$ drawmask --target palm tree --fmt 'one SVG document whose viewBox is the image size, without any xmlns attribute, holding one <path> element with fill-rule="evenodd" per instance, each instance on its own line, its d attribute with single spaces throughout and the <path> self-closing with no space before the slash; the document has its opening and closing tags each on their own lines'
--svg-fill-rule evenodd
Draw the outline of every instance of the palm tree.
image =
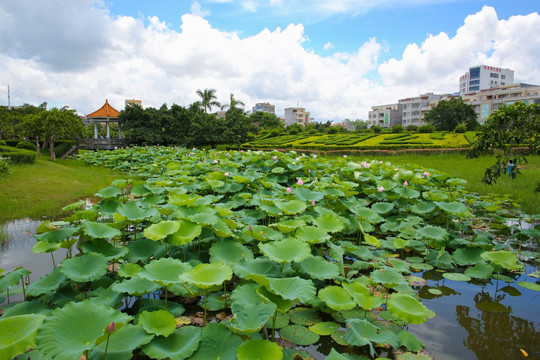
<svg viewBox="0 0 540 360">
<path fill-rule="evenodd" d="M 239 106 L 243 107 L 242 108 L 246 105 L 241 101 L 237 100 L 234 98 L 234 94 L 231 93 L 230 96 L 230 102 L 228 105 L 226 104 L 221 107 L 221 110 L 223 110 L 226 108 L 228 108 L 230 110 L 237 108 Z"/>
<path fill-rule="evenodd" d="M 204 109 L 205 113 L 207 113 L 212 110 L 211 109 L 212 106 L 220 106 L 220 102 L 216 101 L 217 98 L 215 94 L 216 90 L 214 89 L 209 89 L 207 88 L 203 90 L 197 90 L 196 92 L 201 98 L 200 104 L 203 109 Z"/>
</svg>

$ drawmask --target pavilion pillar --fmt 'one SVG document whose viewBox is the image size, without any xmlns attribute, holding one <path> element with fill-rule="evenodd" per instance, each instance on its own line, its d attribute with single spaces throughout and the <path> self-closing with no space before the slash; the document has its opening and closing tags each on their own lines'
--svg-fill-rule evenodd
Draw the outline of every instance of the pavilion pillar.
<svg viewBox="0 0 540 360">
<path fill-rule="evenodd" d="M 97 123 L 96 121 L 93 121 L 94 129 L 94 139 L 97 139 L 98 138 L 98 134 Z"/>
<path fill-rule="evenodd" d="M 122 139 L 121 126 L 120 122 L 116 123 L 118 124 L 118 138 L 121 139 Z"/>
<path fill-rule="evenodd" d="M 107 118 L 106 127 L 106 138 L 109 139 L 110 137 L 110 128 L 108 119 Z"/>
</svg>

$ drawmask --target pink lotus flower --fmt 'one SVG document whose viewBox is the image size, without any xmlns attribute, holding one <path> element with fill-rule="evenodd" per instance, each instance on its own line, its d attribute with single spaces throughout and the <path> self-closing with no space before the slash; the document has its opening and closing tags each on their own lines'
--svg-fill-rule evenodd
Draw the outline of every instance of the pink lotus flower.
<svg viewBox="0 0 540 360">
<path fill-rule="evenodd" d="M 347 155 L 343 155 L 344 158 L 347 158 Z"/>
<path fill-rule="evenodd" d="M 379 186 L 381 187 L 378 187 L 377 191 L 378 189 L 378 192 L 383 192 L 385 190 L 383 186 Z"/>
<path fill-rule="evenodd" d="M 250 224 L 249 226 L 249 231 L 252 231 L 253 229 L 253 228 Z"/>
<path fill-rule="evenodd" d="M 304 183 L 301 178 L 299 178 L 297 184 L 299 185 L 303 185 Z"/>
<path fill-rule="evenodd" d="M 404 181 L 403 186 L 408 186 L 408 182 L 406 181 Z"/>
<path fill-rule="evenodd" d="M 110 334 L 111 333 L 115 331 L 115 322 L 113 322 L 109 324 L 107 328 L 107 330 Z"/>
<path fill-rule="evenodd" d="M 316 159 L 317 157 L 317 155 L 315 153 L 313 156 L 313 159 Z"/>
<path fill-rule="evenodd" d="M 286 191 L 287 193 L 291 193 L 292 191 L 290 187 L 287 187 Z"/>
<path fill-rule="evenodd" d="M 230 173 L 226 172 L 225 171 L 224 176 L 228 177 L 230 175 L 228 174 Z"/>
<path fill-rule="evenodd" d="M 218 160 L 216 159 L 212 162 L 217 163 L 218 163 Z"/>
<path fill-rule="evenodd" d="M 308 173 L 311 173 L 311 169 L 308 169 Z"/>
<path fill-rule="evenodd" d="M 313 199 L 311 204 L 313 205 L 311 206 L 315 206 L 315 202 Z"/>
<path fill-rule="evenodd" d="M 276 155 L 271 158 L 276 161 L 278 160 L 278 159 L 277 155 Z"/>
<path fill-rule="evenodd" d="M 424 176 L 429 177 L 430 177 L 430 173 L 426 171 L 424 172 Z"/>
<path fill-rule="evenodd" d="M 226 153 L 226 156 L 229 157 L 230 157 L 230 153 Z"/>
</svg>

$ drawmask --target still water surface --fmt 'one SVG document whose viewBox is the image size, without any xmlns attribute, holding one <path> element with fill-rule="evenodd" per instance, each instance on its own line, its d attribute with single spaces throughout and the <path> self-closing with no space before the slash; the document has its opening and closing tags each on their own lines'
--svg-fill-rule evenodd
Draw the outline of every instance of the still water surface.
<svg viewBox="0 0 540 360">
<path fill-rule="evenodd" d="M 426 280 L 426 285 L 418 289 L 425 305 L 436 313 L 436 317 L 420 325 L 411 325 L 407 329 L 417 336 L 436 360 L 481 359 L 526 359 L 519 349 L 525 350 L 529 355 L 527 359 L 540 359 L 540 292 L 529 290 L 512 283 L 500 281 L 469 283 L 453 281 L 443 278 L 439 272 L 432 271 L 414 275 L 422 277 Z M 30 280 L 35 281 L 53 270 L 53 262 L 50 254 L 33 254 L 32 247 L 36 241 L 33 236 L 41 221 L 25 219 L 8 222 L 0 226 L 0 268 L 7 272 L 21 266 L 31 271 Z M 321 341 L 321 344 L 305 348 L 318 360 L 325 359 L 331 348 L 330 342 Z M 537 265 L 526 265 L 525 272 L 516 281 L 537 282 L 538 279 L 526 276 L 538 270 Z M 56 263 L 61 262 L 66 253 L 66 249 L 60 249 L 54 253 Z M 429 287 L 439 289 L 443 294 L 436 296 L 427 291 Z M 22 295 L 10 297 L 11 301 L 22 301 Z"/>
</svg>

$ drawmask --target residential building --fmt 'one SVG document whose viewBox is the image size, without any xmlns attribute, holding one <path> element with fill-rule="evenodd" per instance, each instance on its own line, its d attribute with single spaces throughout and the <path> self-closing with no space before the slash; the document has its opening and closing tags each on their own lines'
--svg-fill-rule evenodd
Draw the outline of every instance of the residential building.
<svg viewBox="0 0 540 360">
<path fill-rule="evenodd" d="M 314 120 L 310 116 L 310 112 L 306 112 L 305 108 L 295 107 L 291 107 L 284 110 L 285 127 L 294 124 L 298 124 L 304 126 L 311 123 Z"/>
<path fill-rule="evenodd" d="M 424 122 L 424 116 L 426 112 L 436 105 L 443 95 L 439 95 L 431 93 L 427 93 L 415 97 L 402 99 L 397 102 L 402 106 L 402 113 L 401 124 L 405 127 L 411 125 L 421 126 Z"/>
<path fill-rule="evenodd" d="M 384 128 L 389 128 L 397 124 L 401 124 L 402 116 L 402 106 L 399 102 L 395 104 L 390 104 L 384 105 L 372 106 L 372 111 L 369 112 L 368 119 L 368 127 L 377 126 Z"/>
<path fill-rule="evenodd" d="M 142 102 L 141 100 L 131 99 L 126 99 L 125 102 L 125 106 L 128 106 L 137 105 L 141 107 L 142 107 Z"/>
<path fill-rule="evenodd" d="M 275 106 L 265 102 L 266 103 L 257 103 L 252 109 L 252 113 L 259 112 L 264 112 L 272 114 L 275 114 Z"/>
<path fill-rule="evenodd" d="M 483 90 L 479 92 L 462 96 L 464 102 L 473 106 L 477 114 L 479 123 L 483 124 L 490 115 L 499 108 L 500 104 L 511 104 L 517 102 L 523 102 L 527 104 L 540 104 L 540 86 L 520 83 L 501 86 L 498 88 Z"/>
<path fill-rule="evenodd" d="M 506 85 L 513 84 L 514 80 L 514 70 L 506 69 L 484 65 L 480 65 L 478 66 L 470 67 L 468 72 L 461 76 L 459 82 L 459 93 L 462 95 L 487 89 L 500 87 Z"/>
</svg>

